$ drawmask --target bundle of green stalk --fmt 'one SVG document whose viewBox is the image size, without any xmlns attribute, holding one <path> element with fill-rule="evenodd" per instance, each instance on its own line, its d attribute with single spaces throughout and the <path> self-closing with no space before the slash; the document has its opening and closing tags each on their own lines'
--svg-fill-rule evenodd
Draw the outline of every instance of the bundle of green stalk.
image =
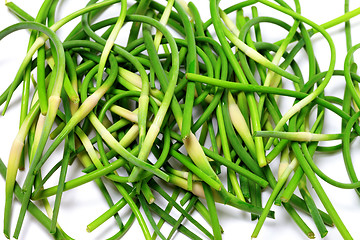
<svg viewBox="0 0 360 240">
<path fill-rule="evenodd" d="M 4 225 L 4 236 L 18 238 L 27 212 L 31 214 L 57 239 L 72 239 L 61 228 L 57 221 L 63 193 L 94 180 L 109 206 L 108 210 L 88 224 L 87 231 L 92 231 L 111 218 L 115 218 L 119 228 L 118 233 L 108 239 L 121 239 L 136 219 L 142 229 L 145 239 L 170 239 L 177 231 L 192 239 L 222 239 L 222 232 L 216 207 L 221 203 L 251 214 L 251 220 L 257 220 L 252 237 L 257 237 L 266 218 L 274 218 L 274 212 L 270 210 L 273 204 L 282 205 L 298 227 L 311 239 L 316 235 L 301 218 L 300 212 L 311 216 L 321 237 L 327 234 L 326 225 L 336 227 L 344 239 L 352 239 L 319 182 L 319 178 L 339 188 L 353 189 L 359 193 L 360 184 L 355 173 L 350 154 L 350 144 L 360 132 L 358 124 L 360 102 L 357 70 L 352 55 L 360 46 L 352 46 L 349 19 L 360 13 L 360 8 L 349 12 L 346 0 L 344 15 L 324 24 L 319 25 L 302 16 L 299 1 L 294 0 L 294 10 L 282 0 L 246 0 L 222 10 L 218 0 L 209 0 L 211 19 L 204 22 L 193 2 L 188 4 L 180 0 L 168 0 L 165 6 L 150 0 L 131 2 L 117 0 L 91 1 L 83 8 L 56 22 L 55 14 L 59 6 L 57 0 L 45 0 L 36 16 L 31 16 L 11 1 L 5 4 L 18 18 L 20 22 L 0 31 L 0 39 L 20 29 L 31 30 L 28 51 L 13 82 L 0 97 L 4 115 L 16 89 L 22 84 L 20 128 L 12 146 L 7 166 L 1 161 L 1 175 L 6 178 Z M 326 175 L 315 164 L 313 157 L 316 152 L 331 152 L 342 151 L 350 183 L 337 182 Z M 348 53 L 342 70 L 335 70 L 335 46 L 326 29 L 345 22 Z M 320 69 L 310 39 L 314 35 L 321 35 L 328 43 L 331 54 L 328 69 Z M 346 87 L 343 99 L 325 95 L 324 90 L 333 75 L 344 76 Z M 261 23 L 270 23 L 288 31 L 286 37 L 276 42 L 263 42 Z M 336 134 L 324 134 L 323 127 L 326 116 L 325 111 L 332 111 L 342 119 L 341 133 Z M 259 16 L 255 3 L 268 6 L 291 17 L 294 21 L 287 23 L 272 16 Z M 55 32 L 76 17 L 82 17 L 78 24 L 62 43 Z M 121 4 L 120 16 L 93 23 L 112 4 Z M 67 172 L 74 161 L 81 161 L 83 176 L 68 180 Z M 293 106 L 282 115 L 279 108 L 280 95 L 293 98 Z M 305 50 L 308 69 L 305 74 L 295 60 L 300 50 Z M 308 190 L 309 185 L 314 189 L 323 206 L 317 206 Z M 195 210 L 209 223 L 204 226 L 191 216 Z M 14 196 L 22 203 L 19 214 L 12 210 Z M 125 222 L 119 211 L 124 208 L 131 208 L 131 215 Z M 323 147 L 320 142 L 342 139 L 341 144 Z M 126 45 L 114 44 L 119 35 L 129 37 Z M 279 174 L 275 178 L 270 167 L 272 161 L 280 157 L 280 164 L 272 164 Z M 162 231 L 164 222 L 173 227 L 167 237 Z M 11 234 L 10 217 L 18 218 L 15 230 Z M 272 189 L 269 199 L 262 199 L 262 193 L 265 188 Z M 59 175 L 56 186 L 46 186 L 47 181 Z M 25 180 L 21 187 L 16 181 L 17 175 L 25 175 Z M 54 161 L 53 152 L 62 153 L 61 161 Z M 112 186 L 118 191 L 115 197 L 106 190 Z M 251 8 L 252 16 L 244 16 L 243 8 Z M 129 34 L 120 30 L 127 24 L 132 26 Z M 35 203 L 41 201 L 46 210 L 47 216 Z M 181 214 L 177 219 L 169 213 L 174 209 Z M 44 163 L 51 167 L 51 171 L 43 172 Z M 164 210 L 158 205 L 165 200 L 168 204 Z M 282 88 L 285 81 L 295 90 Z M 316 114 L 316 121 L 310 121 L 311 113 Z M 192 225 L 191 229 L 182 223 L 186 220 Z M 229 17 L 229 13 L 236 13 L 236 20 Z M 162 190 L 164 185 L 170 186 L 169 191 Z M 297 187 L 302 195 L 293 194 Z M 47 199 L 53 195 L 52 206 Z M 30 95 L 32 86 L 36 90 Z"/>
</svg>

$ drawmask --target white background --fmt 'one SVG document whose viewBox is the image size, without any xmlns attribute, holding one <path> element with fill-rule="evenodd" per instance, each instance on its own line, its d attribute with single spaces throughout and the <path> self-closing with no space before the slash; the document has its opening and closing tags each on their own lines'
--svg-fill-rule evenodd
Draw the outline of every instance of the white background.
<svg viewBox="0 0 360 240">
<path fill-rule="evenodd" d="M 91 233 L 86 233 L 86 225 L 106 210 L 108 207 L 94 183 L 88 184 L 64 193 L 59 216 L 59 224 L 72 238 L 84 240 L 96 239 L 101 240 L 111 236 L 117 232 L 115 221 L 111 219 Z M 26 51 L 28 36 L 26 30 L 13 34 L 0 42 L 0 63 L 1 81 L 0 87 L 1 93 L 12 80 Z M 360 229 L 358 223 L 360 216 L 360 200 L 353 190 L 340 190 L 321 181 L 324 188 L 343 221 L 355 239 L 360 239 Z M 256 223 L 249 220 L 250 215 L 226 206 L 217 205 L 221 224 L 224 229 L 223 239 L 227 240 L 236 239 L 249 239 Z M 297 240 L 306 238 L 282 207 L 273 206 L 272 210 L 276 211 L 276 220 L 267 219 L 257 239 L 274 239 L 281 240 L 290 239 Z M 21 87 L 18 88 L 5 117 L 0 116 L 0 156 L 3 161 L 7 162 L 10 147 L 18 128 Z M 319 24 L 323 23 L 341 15 L 344 11 L 343 1 L 309 0 L 301 1 L 303 15 Z M 344 182 L 348 181 L 341 154 L 316 154 L 316 160 L 319 167 L 326 173 L 337 180 Z M 51 239 L 51 237 L 44 229 L 31 215 L 27 213 L 20 237 L 22 240 L 45 239 Z M 343 62 L 346 53 L 344 29 L 342 24 L 327 31 L 331 34 L 336 45 L 337 54 L 336 69 L 343 69 Z M 329 63 L 329 47 L 319 34 L 313 37 L 314 49 L 322 71 L 326 70 Z M 86 5 L 86 1 L 76 1 L 64 0 L 60 2 L 56 18 L 57 20 Z M 326 94 L 342 97 L 344 88 L 344 78 L 334 77 L 326 90 Z M 281 38 L 285 33 L 265 23 L 262 28 L 264 40 L 273 41 Z M 9 13 L 4 5 L 0 5 L 0 30 L 17 22 L 16 17 Z M 340 131 L 339 120 L 335 115 L 327 112 L 325 132 L 330 133 L 336 133 Z M 34 1 L 14 1 L 30 14 L 35 16 L 42 2 L 38 0 Z M 3 232 L 4 181 L 0 179 L 0 232 Z M 136 222 L 123 239 L 143 239 L 141 231 Z M 200 0 L 195 3 L 199 8 L 203 21 L 209 18 L 208 0 Z M 360 36 L 359 32 L 360 16 L 352 19 L 353 29 L 353 44 L 360 43 Z M 359 142 L 355 141 L 352 145 L 352 155 L 355 167 L 360 168 L 358 156 Z M 79 20 L 79 17 L 57 32 L 63 39 Z M 262 7 L 259 10 L 259 15 L 266 15 L 283 18 L 282 14 Z M 342 238 L 334 226 L 329 229 L 327 240 L 336 240 Z M 68 179 L 78 176 L 81 168 L 76 162 L 69 170 Z M 12 229 L 13 233 L 20 204 L 15 201 L 13 210 Z M 316 238 L 320 238 L 315 226 L 309 217 L 302 214 L 303 219 L 316 234 Z M 120 7 L 119 3 L 111 10 L 106 12 L 106 17 L 118 14 Z M 292 100 L 281 103 L 281 107 L 284 112 L 292 104 Z M 220 6 L 225 7 L 235 1 L 223 0 Z M 263 205 L 270 194 L 268 188 L 263 195 Z M 359 1 L 352 1 L 351 10 L 360 6 Z M 299 63 L 306 69 L 306 63 L 305 59 L 298 58 Z M 270 166 L 276 170 L 278 162 L 276 161 Z M 24 173 L 20 173 L 18 180 L 22 182 Z M 184 239 L 183 235 L 179 234 L 174 239 Z M 319 208 L 324 209 L 320 202 L 316 198 Z M 54 185 L 57 181 L 49 182 L 48 187 Z M 184 223 L 188 228 L 193 229 L 190 223 Z M 128 211 L 122 211 L 123 215 L 128 216 Z M 291 18 L 285 18 L 291 25 Z M 286 1 L 292 6 L 292 1 Z M 315 196 L 314 190 L 310 192 Z M 50 198 L 50 203 L 55 199 Z"/>
</svg>

